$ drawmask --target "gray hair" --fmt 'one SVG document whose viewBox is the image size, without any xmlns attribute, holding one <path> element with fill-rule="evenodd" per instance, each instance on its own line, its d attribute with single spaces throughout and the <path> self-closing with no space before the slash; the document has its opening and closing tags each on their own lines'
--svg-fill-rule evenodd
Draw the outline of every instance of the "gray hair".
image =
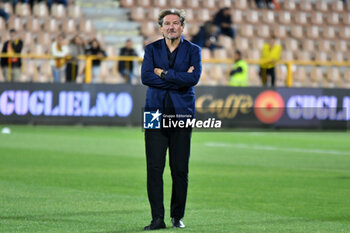
<svg viewBox="0 0 350 233">
<path fill-rule="evenodd" d="M 158 18 L 158 23 L 162 28 L 163 22 L 163 20 L 165 16 L 170 15 L 175 15 L 179 16 L 182 27 L 185 23 L 185 19 L 186 15 L 184 10 L 174 9 L 165 9 L 160 12 Z"/>
</svg>

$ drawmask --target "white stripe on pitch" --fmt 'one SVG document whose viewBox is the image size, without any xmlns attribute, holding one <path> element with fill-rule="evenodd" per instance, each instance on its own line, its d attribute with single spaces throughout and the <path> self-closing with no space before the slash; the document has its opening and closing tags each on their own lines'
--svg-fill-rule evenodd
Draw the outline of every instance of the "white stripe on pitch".
<svg viewBox="0 0 350 233">
<path fill-rule="evenodd" d="M 258 150 L 273 151 L 280 151 L 295 152 L 308 153 L 321 154 L 342 155 L 350 155 L 350 153 L 348 152 L 341 151 L 335 150 L 326 150 L 316 149 L 296 148 L 280 147 L 251 144 L 235 144 L 227 143 L 213 142 L 212 142 L 205 143 L 205 146 L 212 147 L 228 147 L 242 149 Z"/>
</svg>

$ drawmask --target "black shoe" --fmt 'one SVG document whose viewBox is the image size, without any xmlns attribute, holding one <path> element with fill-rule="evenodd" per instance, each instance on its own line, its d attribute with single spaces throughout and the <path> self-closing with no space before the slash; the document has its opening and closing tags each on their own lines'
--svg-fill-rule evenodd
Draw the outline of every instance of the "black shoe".
<svg viewBox="0 0 350 233">
<path fill-rule="evenodd" d="M 156 219 L 151 221 L 151 224 L 145 227 L 144 226 L 144 230 L 153 230 L 162 229 L 166 228 L 166 226 L 163 219 L 159 218 Z"/>
<path fill-rule="evenodd" d="M 185 226 L 182 220 L 180 219 L 172 218 L 171 222 L 172 221 L 173 228 L 185 228 Z"/>
</svg>

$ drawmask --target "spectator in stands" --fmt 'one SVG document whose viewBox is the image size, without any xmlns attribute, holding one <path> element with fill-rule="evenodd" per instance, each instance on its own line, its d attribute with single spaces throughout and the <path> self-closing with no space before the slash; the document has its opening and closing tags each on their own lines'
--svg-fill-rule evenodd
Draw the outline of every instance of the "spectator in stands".
<svg viewBox="0 0 350 233">
<path fill-rule="evenodd" d="M 240 51 L 236 49 L 234 57 L 235 61 L 232 71 L 230 73 L 231 76 L 230 80 L 229 85 L 234 86 L 248 86 L 248 64 L 242 59 L 242 55 Z"/>
<path fill-rule="evenodd" d="M 232 18 L 231 17 L 230 8 L 226 7 L 219 10 L 219 11 L 214 17 L 213 23 L 218 26 L 219 30 L 219 34 L 222 34 L 230 37 L 233 38 L 235 37 L 235 32 L 233 26 Z"/>
<path fill-rule="evenodd" d="M 47 0 L 47 4 L 50 11 L 51 11 L 52 6 L 54 3 L 59 4 L 63 4 L 66 8 L 68 5 L 68 0 Z"/>
<path fill-rule="evenodd" d="M 1 8 L 0 9 L 0 17 L 4 18 L 5 22 L 7 22 L 10 16 L 6 11 Z"/>
<path fill-rule="evenodd" d="M 272 9 L 274 5 L 275 10 L 276 9 L 279 10 L 280 8 L 280 7 L 279 3 L 275 0 L 255 0 L 255 3 L 257 7 L 261 9 L 262 8 Z M 252 5 L 251 3 L 249 4 Z M 251 2 L 251 0 L 249 1 Z"/>
<path fill-rule="evenodd" d="M 85 47 L 83 39 L 78 35 L 77 35 L 75 36 L 74 36 L 69 45 L 69 55 L 70 57 L 67 63 L 66 76 L 66 81 L 69 82 L 76 81 L 77 76 L 79 73 L 79 61 L 78 56 L 84 55 L 85 51 Z"/>
<path fill-rule="evenodd" d="M 270 43 L 264 43 L 263 48 L 261 53 L 260 66 L 260 75 L 264 86 L 267 86 L 268 82 L 267 81 L 267 76 L 271 76 L 271 86 L 274 87 L 275 85 L 275 69 L 276 63 L 280 60 L 282 51 L 282 48 L 280 44 L 275 43 L 276 38 L 273 36 L 271 36 L 269 42 Z"/>
<path fill-rule="evenodd" d="M 216 48 L 222 48 L 222 46 L 221 45 L 217 43 L 218 39 L 218 27 L 210 21 L 206 21 L 204 25 L 200 27 L 199 32 L 192 38 L 192 42 L 196 44 L 202 48 L 210 48 L 208 49 L 213 50 Z"/>
<path fill-rule="evenodd" d="M 5 78 L 5 81 L 13 82 L 14 81 L 19 81 L 21 73 L 21 68 L 22 62 L 20 57 L 13 57 L 9 56 L 11 57 L 2 57 L 1 60 L 1 65 L 3 73 L 3 77 Z M 20 55 L 21 52 L 23 47 L 23 43 L 21 39 L 20 40 L 17 33 L 15 29 L 11 29 L 10 32 L 10 39 L 5 42 L 2 49 L 2 54 L 13 55 Z"/>
<path fill-rule="evenodd" d="M 134 61 L 119 61 L 118 66 L 118 70 L 122 76 L 123 76 L 127 83 L 132 84 L 132 78 L 135 76 L 133 72 L 134 66 Z M 131 39 L 128 39 L 124 47 L 120 49 L 120 51 L 119 55 L 122 56 L 137 56 L 136 52 L 133 47 L 133 43 Z"/>
<path fill-rule="evenodd" d="M 105 57 L 107 56 L 105 51 L 101 48 L 100 44 L 97 39 L 92 39 L 89 43 L 89 47 L 85 54 L 89 55 L 96 56 L 96 59 L 93 59 L 92 64 L 92 83 L 98 83 L 100 78 L 100 70 L 101 60 Z"/>
<path fill-rule="evenodd" d="M 52 56 L 54 57 L 51 61 L 52 72 L 54 78 L 54 82 L 60 82 L 64 80 L 65 73 L 66 67 L 66 59 L 69 53 L 69 48 L 66 41 L 64 32 L 58 35 L 56 39 L 53 43 L 51 47 Z"/>
</svg>

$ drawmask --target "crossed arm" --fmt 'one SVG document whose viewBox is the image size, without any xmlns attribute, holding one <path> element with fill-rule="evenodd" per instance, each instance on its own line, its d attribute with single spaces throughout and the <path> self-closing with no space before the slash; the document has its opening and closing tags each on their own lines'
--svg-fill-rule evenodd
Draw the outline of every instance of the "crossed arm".
<svg viewBox="0 0 350 233">
<path fill-rule="evenodd" d="M 161 74 L 164 69 L 154 66 L 152 52 L 151 48 L 146 47 L 144 60 L 142 66 L 142 84 L 152 87 L 164 89 L 168 89 L 177 90 L 182 88 L 187 87 L 193 86 L 197 84 L 199 80 L 201 72 L 201 57 L 200 50 L 191 52 L 191 59 L 190 63 L 191 65 L 186 72 L 177 72 L 173 69 L 168 69 L 164 79 L 161 78 Z"/>
</svg>

